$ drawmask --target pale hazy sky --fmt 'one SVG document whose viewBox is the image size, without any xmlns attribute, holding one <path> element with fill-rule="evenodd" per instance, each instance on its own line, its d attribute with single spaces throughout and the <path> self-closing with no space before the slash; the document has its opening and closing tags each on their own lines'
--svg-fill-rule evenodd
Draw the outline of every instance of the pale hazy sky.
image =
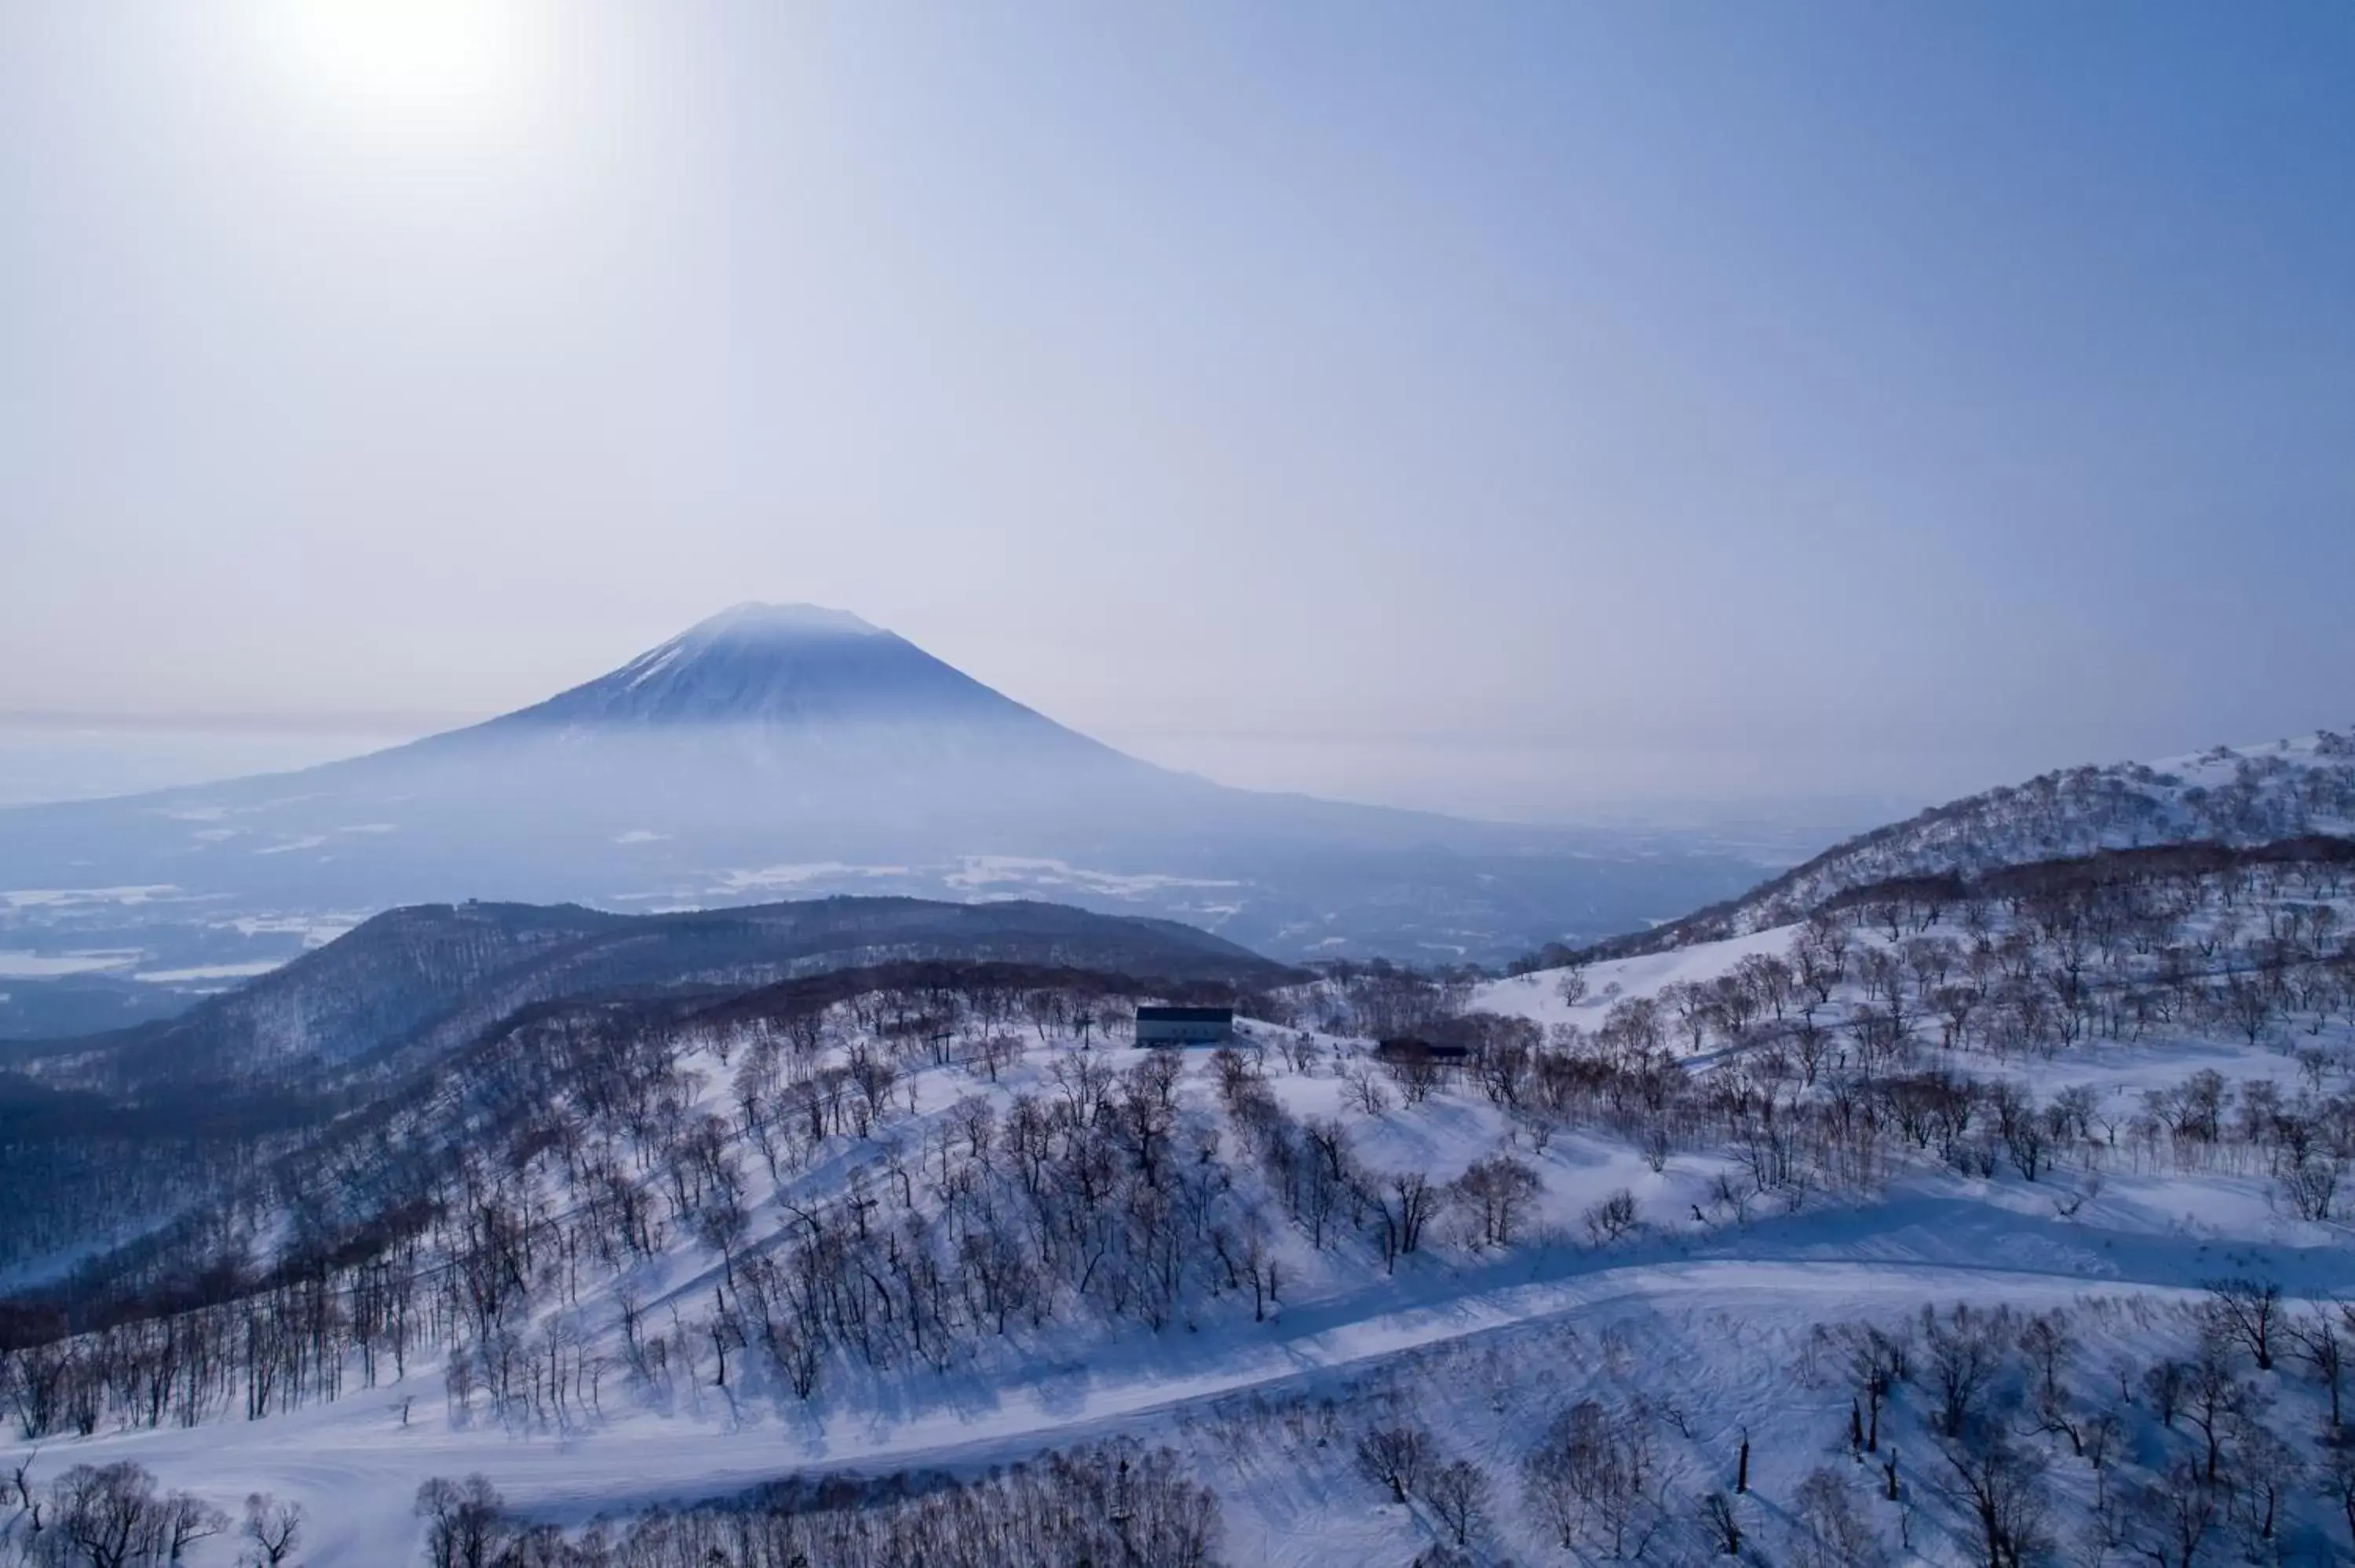
<svg viewBox="0 0 2355 1568">
<path fill-rule="evenodd" d="M 299 718 L 353 731 L 505 709 L 591 674 L 737 599 L 848 607 L 1058 717 L 1155 758 L 1242 782 L 1529 815 L 1629 799 L 1955 793 L 2053 765 L 2258 739 L 2355 718 L 2355 5 L 2318 4 L 1266 5 L 593 4 L 586 0 L 0 0 L 0 712 Z"/>
</svg>

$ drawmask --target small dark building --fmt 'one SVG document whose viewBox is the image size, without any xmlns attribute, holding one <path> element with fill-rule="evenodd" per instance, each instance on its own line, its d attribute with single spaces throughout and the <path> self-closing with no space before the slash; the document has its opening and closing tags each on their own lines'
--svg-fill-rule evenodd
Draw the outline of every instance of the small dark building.
<svg viewBox="0 0 2355 1568">
<path fill-rule="evenodd" d="M 1380 1040 L 1374 1053 L 1378 1059 L 1387 1063 L 1441 1065 L 1460 1064 L 1468 1058 L 1468 1048 L 1461 1044 L 1435 1043 L 1413 1037 L 1395 1037 Z"/>
<path fill-rule="evenodd" d="M 1139 1006 L 1135 1023 L 1136 1044 L 1142 1046 L 1222 1045 L 1233 1039 L 1233 1009 L 1224 1007 Z"/>
</svg>

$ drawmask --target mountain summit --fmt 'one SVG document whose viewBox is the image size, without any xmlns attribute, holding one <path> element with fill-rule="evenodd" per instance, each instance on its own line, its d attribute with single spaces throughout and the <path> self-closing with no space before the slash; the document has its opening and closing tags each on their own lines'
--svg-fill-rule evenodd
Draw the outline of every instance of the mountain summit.
<svg viewBox="0 0 2355 1568">
<path fill-rule="evenodd" d="M 1644 836 L 1508 826 L 1231 789 L 1147 764 L 1062 726 L 858 615 L 816 606 L 744 604 L 709 619 L 608 673 L 517 712 L 390 749 L 308 769 L 119 800 L 0 810 L 0 888 L 37 895 L 0 907 L 0 948 L 138 948 L 167 972 L 252 963 L 251 932 L 304 930 L 396 906 L 479 899 L 578 903 L 624 912 L 748 904 L 827 892 L 973 900 L 1028 897 L 1189 921 L 1275 955 L 1506 956 L 1566 936 L 1603 937 L 1732 893 L 1756 878 L 1755 863 L 1734 853 L 1664 855 Z"/>
<path fill-rule="evenodd" d="M 492 723 L 496 726 L 733 724 L 798 725 L 948 720 L 1047 724 L 1045 719 L 898 636 L 847 612 L 817 606 L 746 603 L 708 619 L 611 673 Z"/>
</svg>

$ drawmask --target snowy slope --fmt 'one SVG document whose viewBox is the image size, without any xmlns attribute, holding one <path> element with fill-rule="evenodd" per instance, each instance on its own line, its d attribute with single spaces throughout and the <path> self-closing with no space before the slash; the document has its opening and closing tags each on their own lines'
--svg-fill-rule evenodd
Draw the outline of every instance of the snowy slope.
<svg viewBox="0 0 2355 1568">
<path fill-rule="evenodd" d="M 1366 1041 L 1262 1022 L 1240 1062 L 1184 1056 L 1168 1123 L 1214 1223 L 1238 1257 L 1255 1213 L 1282 1284 L 1263 1313 L 1202 1248 L 1181 1261 L 1191 1283 L 1158 1328 L 1086 1292 L 973 1340 L 946 1360 L 868 1366 L 836 1342 L 804 1399 L 749 1338 L 736 1338 L 723 1382 L 712 1330 L 763 1255 L 787 1260 L 848 1196 L 874 1218 L 936 1237 L 972 1223 L 976 1197 L 1019 1187 L 1017 1153 L 972 1161 L 975 1107 L 1003 1133 L 1020 1105 L 1070 1097 L 1085 1064 L 1103 1070 L 1101 1116 L 1144 1095 L 1156 1057 L 1064 1022 L 969 1019 L 938 1056 L 905 1052 L 871 1125 L 793 1141 L 773 1175 L 741 1128 L 766 1060 L 792 1102 L 794 1048 L 756 1025 L 634 1046 L 654 1122 L 718 1128 L 745 1219 L 730 1259 L 684 1215 L 644 1255 L 565 1265 L 513 1324 L 520 1345 L 598 1372 L 592 1396 L 490 1398 L 477 1346 L 419 1347 L 404 1378 L 304 1399 L 261 1417 L 44 1437 L 38 1467 L 130 1459 L 226 1507 L 258 1486 L 305 1502 L 314 1562 L 412 1563 L 425 1530 L 409 1503 L 425 1479 L 481 1473 L 520 1517 L 570 1527 L 787 1476 L 943 1467 L 962 1475 L 1108 1436 L 1167 1445 L 1221 1499 L 1226 1563 L 1402 1563 L 1451 1539 L 1423 1483 L 1397 1503 L 1351 1457 L 1366 1431 L 1403 1421 L 1483 1472 L 1490 1491 L 1471 1534 L 1481 1561 L 1604 1561 L 1598 1513 L 1564 1555 L 1519 1468 L 1541 1432 L 1583 1397 L 1644 1425 L 1655 1479 L 1678 1504 L 1651 1521 L 1647 1561 L 1707 1562 L 1689 1505 L 1728 1484 L 1737 1444 L 1753 1439 L 1752 1493 L 1733 1508 L 1754 1540 L 1797 1555 L 1820 1468 L 1840 1477 L 1881 1561 L 1976 1563 L 1972 1519 L 1943 1474 L 1933 1380 L 1918 1372 L 1891 1396 L 1903 1462 L 1898 1503 L 1878 1498 L 1881 1456 L 1852 1464 L 1842 1446 L 1850 1397 L 1834 1330 L 1863 1322 L 1933 1345 L 1922 1308 L 2067 1314 L 2061 1415 L 2091 1420 L 2111 1401 L 2128 1435 L 2122 1456 L 2097 1471 L 2053 1428 L 2031 1441 L 2053 1530 L 2097 1515 L 2100 1496 L 2156 1497 L 2190 1428 L 2166 1428 L 2109 1368 L 2196 1350 L 2206 1282 L 2246 1275 L 2283 1286 L 2296 1312 L 2355 1293 L 2344 1206 L 2305 1218 L 2286 1200 L 2278 1118 L 2355 1127 L 2355 991 L 2335 990 L 2328 947 L 2303 959 L 2254 1040 L 2234 1039 L 2195 1008 L 2133 1028 L 2090 999 L 2088 1033 L 2019 1044 L 1995 1022 L 2012 981 L 2070 950 L 1998 911 L 1948 910 L 1891 938 L 1857 918 L 1822 1001 L 1682 1042 L 1672 1021 L 1686 1000 L 1828 938 L 1821 923 L 1588 966 L 1575 1001 L 1551 971 L 1480 987 L 1465 1013 L 1499 1052 L 1530 1044 L 1480 1016 L 1526 1019 L 1550 1058 L 1510 1093 L 1491 1092 L 1488 1064 L 1430 1084 L 1369 1068 Z M 1396 1172 L 1449 1184 L 1497 1155 L 1520 1160 L 1539 1184 L 1509 1243 L 1485 1243 L 1452 1200 L 1418 1249 L 1385 1263 L 1375 1216 L 1339 1218 L 1325 1247 L 1284 1207 L 1255 1094 L 1299 1128 L 1335 1127 L 1378 1206 Z M 1891 1121 L 1867 1148 L 1832 1135 L 1842 1100 L 1873 1106 L 1966 1077 L 2092 1118 L 2057 1131 L 2025 1170 L 1986 1097 L 1945 1155 Z M 2226 987 L 2267 909 L 2355 909 L 2355 887 L 2324 865 L 2254 892 L 2191 882 L 2167 893 L 2180 932 L 2215 943 L 2206 990 Z M 1944 941 L 1956 984 L 1977 942 L 1992 955 L 1986 1020 L 1948 1044 L 1919 984 L 1913 1033 L 1859 1078 L 1891 965 L 1931 964 Z M 618 1133 L 590 1114 L 564 1150 L 526 1138 L 517 1200 L 589 1238 L 585 1190 L 562 1173 Z M 805 1039 L 813 1085 L 906 1036 L 882 1002 L 831 1012 Z M 2272 1370 L 2239 1372 L 2269 1426 L 2305 1445 L 2323 1397 L 2286 1352 Z M 2330 1561 L 2333 1521 L 2305 1473 L 2278 1537 L 2290 1561 Z M 1825 1141 L 1783 1178 L 1754 1182 L 1761 1126 Z M 2179 1090 L 2212 1070 L 2223 1089 L 2217 1133 L 2173 1127 Z M 634 1180 L 658 1207 L 674 1180 L 653 1132 Z M 1803 1087 L 1792 1065 L 1802 1012 L 1829 1044 Z M 1603 1236 L 1588 1216 L 1624 1190 L 1636 1224 Z M 503 1073 L 578 1034 L 551 1021 Z M 2158 957 L 2120 943 L 2116 972 L 2156 975 Z M 1764 1094 L 1784 1108 L 1762 1124 L 1726 1097 Z M 624 1303 L 662 1363 L 625 1349 Z M 498 1185 L 504 1138 L 485 1139 L 484 1181 Z M 202 1542 L 190 1562 L 227 1563 L 224 1542 Z M 2009 1347 L 2000 1382 L 2033 1379 Z"/>
<path fill-rule="evenodd" d="M 2355 836 L 2355 738 L 2326 729 L 2307 736 L 2256 746 L 2216 747 L 2197 756 L 2062 770 L 1955 801 L 1849 840 L 1732 901 L 1650 931 L 1604 944 L 1605 952 L 1626 952 L 1671 946 L 1792 923 L 1847 891 L 1897 878 L 1953 874 L 1967 876 L 1995 868 L 2110 851 L 2200 842 L 2245 847 L 2312 835 Z"/>
<path fill-rule="evenodd" d="M 304 1503 L 315 1562 L 414 1563 L 430 1531 L 410 1502 L 427 1480 L 481 1475 L 516 1528 L 607 1526 L 608 1564 L 703 1561 L 655 1546 L 643 1510 L 670 1504 L 669 1542 L 792 1518 L 697 1512 L 762 1481 L 939 1470 L 954 1482 L 1107 1439 L 1161 1447 L 1218 1499 L 1221 1563 L 1721 1561 L 1724 1529 L 1770 1562 L 2347 1562 L 2355 1472 L 2323 1371 L 2355 1331 L 2355 863 L 2327 836 L 2349 827 L 2347 747 L 2328 735 L 2297 745 L 2052 777 L 1870 835 L 1655 948 L 1456 988 L 1373 967 L 1274 991 L 1235 1054 L 1158 1055 L 1124 1044 L 1125 995 L 944 982 L 793 1003 L 756 999 L 672 1022 L 591 1003 L 535 1012 L 450 1068 L 433 1090 L 288 1171 L 305 1204 L 258 1205 L 237 1234 L 255 1277 L 310 1231 L 348 1249 L 421 1178 L 434 1196 L 407 1241 L 336 1275 L 354 1313 L 398 1286 L 413 1304 L 401 1366 L 336 1327 L 261 1395 L 228 1378 L 176 1428 L 116 1370 L 83 1422 L 51 1412 L 37 1466 L 130 1461 L 224 1508 L 257 1486 Z M 256 1322 L 322 1322 L 292 1278 L 202 1318 L 223 1346 L 255 1343 Z M 134 1330 L 59 1343 L 80 1367 L 155 1365 Z M 2264 852 L 2027 862 L 2193 841 Z M 1841 893 L 1934 872 L 1972 880 L 1860 901 Z M 1380 1034 L 1462 1047 L 1460 1065 L 1371 1039 Z M 1974 1488 L 1994 1489 L 2005 1547 L 1989 1549 Z M 1412 1474 L 1380 1468 L 1410 1438 Z"/>
</svg>

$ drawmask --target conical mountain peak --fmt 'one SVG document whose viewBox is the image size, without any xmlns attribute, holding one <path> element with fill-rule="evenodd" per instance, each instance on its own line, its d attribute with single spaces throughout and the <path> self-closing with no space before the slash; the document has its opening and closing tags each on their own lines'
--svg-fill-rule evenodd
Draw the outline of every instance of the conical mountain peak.
<svg viewBox="0 0 2355 1568">
<path fill-rule="evenodd" d="M 900 637 L 847 611 L 813 605 L 745 603 L 704 620 L 608 673 L 493 724 L 597 726 L 698 725 L 825 726 L 855 724 L 1049 722 Z"/>
<path fill-rule="evenodd" d="M 746 600 L 694 625 L 674 641 L 753 641 L 834 636 L 887 636 L 890 634 L 850 611 L 805 603 L 779 604 Z"/>
</svg>

